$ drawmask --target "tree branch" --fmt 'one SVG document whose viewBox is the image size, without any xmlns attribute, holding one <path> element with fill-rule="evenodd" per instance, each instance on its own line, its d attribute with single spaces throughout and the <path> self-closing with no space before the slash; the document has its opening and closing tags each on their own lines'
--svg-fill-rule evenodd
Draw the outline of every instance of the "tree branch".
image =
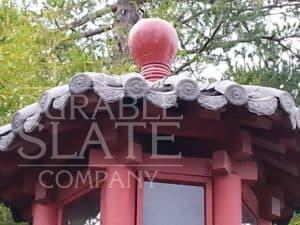
<svg viewBox="0 0 300 225">
<path fill-rule="evenodd" d="M 80 18 L 76 19 L 69 24 L 64 27 L 65 28 L 74 28 L 82 25 L 97 18 L 101 17 L 113 11 L 113 7 L 115 6 L 107 6 L 91 14 L 87 14 L 84 16 Z"/>
<path fill-rule="evenodd" d="M 194 62 L 198 59 L 197 58 L 198 54 L 200 54 L 205 50 L 206 50 L 208 46 L 213 40 L 220 29 L 222 25 L 225 21 L 223 20 L 222 19 L 212 34 L 203 45 L 201 48 L 194 50 L 193 54 L 194 53 L 197 53 L 193 58 L 182 65 L 177 69 L 176 68 L 175 74 L 179 73 L 180 72 L 184 69 L 189 66 Z"/>
<path fill-rule="evenodd" d="M 202 10 L 201 12 L 196 13 L 186 19 L 181 21 L 183 25 L 184 24 L 189 23 L 191 21 L 197 18 L 202 14 L 203 14 Z"/>
<path fill-rule="evenodd" d="M 200 53 L 204 51 L 214 38 L 217 33 L 221 27 L 221 25 L 225 22 L 222 20 L 218 25 L 216 29 L 214 31 L 210 37 L 206 37 L 207 39 L 205 43 L 200 48 L 189 50 L 187 50 L 187 53 L 191 54 Z"/>
<path fill-rule="evenodd" d="M 282 43 L 282 40 L 286 39 L 284 38 L 277 38 L 270 36 L 272 37 L 270 37 L 266 36 L 268 37 L 264 37 L 262 38 L 270 41 L 272 41 L 277 42 L 280 46 L 286 50 L 291 52 L 296 58 L 300 59 L 300 55 L 295 52 L 294 51 L 294 50 L 287 46 Z"/>
<path fill-rule="evenodd" d="M 257 41 L 258 39 L 270 41 L 278 43 L 281 47 L 288 51 L 292 54 L 297 58 L 300 59 L 300 55 L 297 53 L 291 48 L 283 44 L 282 41 L 289 38 L 299 38 L 298 35 L 291 35 L 289 36 L 277 38 L 273 36 L 262 36 L 258 38 L 240 39 L 229 41 L 227 41 L 227 44 L 232 44 L 230 45 L 241 43 L 249 43 Z M 187 52 L 190 53 L 192 53 L 196 50 L 191 50 Z M 216 47 L 220 47 L 222 46 L 218 46 Z"/>
<path fill-rule="evenodd" d="M 300 5 L 300 3 L 298 2 L 293 3 L 289 2 L 288 3 L 278 4 L 273 4 L 267 5 L 260 7 L 256 8 L 250 7 L 242 9 L 246 11 L 260 10 L 265 9 L 269 10 L 274 9 L 279 9 L 287 7 L 299 7 Z"/>
<path fill-rule="evenodd" d="M 112 26 L 108 25 L 107 26 L 103 26 L 95 29 L 89 30 L 85 32 L 81 33 L 81 37 L 85 37 L 86 38 L 99 34 L 106 32 L 110 30 L 112 30 Z"/>
</svg>

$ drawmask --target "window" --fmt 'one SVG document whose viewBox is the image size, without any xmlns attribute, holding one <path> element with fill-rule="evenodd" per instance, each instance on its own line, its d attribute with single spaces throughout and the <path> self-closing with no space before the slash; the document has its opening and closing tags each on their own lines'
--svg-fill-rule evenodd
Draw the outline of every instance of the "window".
<svg viewBox="0 0 300 225">
<path fill-rule="evenodd" d="M 201 186 L 197 186 L 177 184 L 166 183 L 152 182 L 145 182 L 144 189 L 144 225 L 180 225 L 184 224 L 189 225 L 205 225 L 205 213 L 204 204 L 205 206 L 204 188 Z"/>
<path fill-rule="evenodd" d="M 243 204 L 242 209 L 242 221 L 243 219 L 242 225 L 257 225 L 257 220 L 255 216 L 253 214 L 245 204 Z"/>
<path fill-rule="evenodd" d="M 62 225 L 100 225 L 100 190 L 95 190 L 68 204 L 63 207 L 63 221 Z"/>
</svg>

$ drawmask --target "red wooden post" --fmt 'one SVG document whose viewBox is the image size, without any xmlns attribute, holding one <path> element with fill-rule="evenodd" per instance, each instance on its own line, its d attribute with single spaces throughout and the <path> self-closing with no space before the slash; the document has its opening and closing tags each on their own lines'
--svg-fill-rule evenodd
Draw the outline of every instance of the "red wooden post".
<svg viewBox="0 0 300 225">
<path fill-rule="evenodd" d="M 102 225 L 131 225 L 135 224 L 135 215 L 136 193 L 136 181 L 133 176 L 127 175 L 134 172 L 126 166 L 112 166 L 106 169 L 108 176 L 102 187 L 101 212 L 101 217 Z"/>
<path fill-rule="evenodd" d="M 33 206 L 32 212 L 33 218 L 33 225 L 57 225 L 58 223 L 58 214 L 59 210 L 57 204 L 55 204 L 49 200 L 48 191 L 45 187 L 38 182 L 35 186 L 35 203 Z"/>
<path fill-rule="evenodd" d="M 44 203 L 46 204 L 40 203 L 36 203 L 33 207 L 33 225 L 57 225 L 58 223 L 58 208 L 55 204 L 49 203 Z"/>
<path fill-rule="evenodd" d="M 242 198 L 241 179 L 238 175 L 229 174 L 231 175 L 219 176 L 214 177 L 213 191 L 214 199 L 214 205 L 213 203 L 214 211 L 214 225 L 241 225 L 242 221 Z"/>
</svg>

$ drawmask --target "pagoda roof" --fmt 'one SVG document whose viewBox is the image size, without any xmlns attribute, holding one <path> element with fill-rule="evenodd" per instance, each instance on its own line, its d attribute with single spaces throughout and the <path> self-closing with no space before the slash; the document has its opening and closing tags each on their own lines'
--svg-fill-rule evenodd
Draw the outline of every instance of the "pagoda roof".
<svg viewBox="0 0 300 225">
<path fill-rule="evenodd" d="M 241 85 L 233 81 L 227 80 L 219 81 L 209 84 L 205 84 L 187 77 L 176 75 L 170 76 L 164 79 L 154 82 L 146 81 L 142 75 L 137 73 L 133 73 L 121 75 L 109 75 L 101 73 L 92 73 L 88 72 L 75 75 L 68 84 L 52 88 L 44 92 L 36 103 L 27 106 L 17 111 L 14 115 L 11 124 L 0 127 L 0 149 L 2 152 L 11 150 L 18 135 L 21 130 L 27 133 L 35 132 L 38 125 L 47 110 L 63 110 L 72 95 L 85 94 L 88 96 L 92 92 L 104 101 L 110 103 L 121 101 L 127 97 L 138 99 L 143 98 L 152 103 L 155 107 L 166 109 L 171 108 L 177 105 L 178 101 L 189 102 L 197 102 L 198 107 L 211 112 L 219 111 L 224 112 L 228 110 L 238 112 L 242 107 L 257 117 L 265 116 L 273 120 L 277 120 L 276 114 L 281 113 L 285 117 L 286 127 L 290 127 L 291 130 L 300 130 L 300 110 L 296 105 L 292 97 L 288 92 L 274 88 L 251 85 Z"/>
<path fill-rule="evenodd" d="M 17 198 L 14 197 L 18 190 L 12 191 L 10 183 L 15 183 L 22 172 L 22 168 L 18 168 L 16 164 L 23 161 L 17 153 L 17 148 L 25 148 L 37 149 L 20 137 L 20 133 L 30 134 L 44 140 L 50 140 L 52 134 L 49 130 L 45 133 L 39 126 L 47 127 L 51 121 L 57 121 L 48 117 L 47 112 L 58 115 L 70 106 L 83 103 L 78 100 L 71 100 L 73 96 L 85 96 L 88 104 L 81 110 L 91 111 L 90 103 L 93 107 L 100 100 L 111 105 L 131 99 L 137 100 L 135 104 L 139 107 L 148 104 L 154 114 L 164 109 L 168 112 L 179 111 L 188 118 L 189 125 L 182 127 L 185 138 L 201 138 L 205 141 L 210 140 L 210 144 L 217 144 L 210 137 L 220 134 L 223 143 L 236 134 L 231 133 L 233 124 L 243 136 L 245 130 L 251 138 L 250 145 L 253 145 L 253 154 L 247 160 L 255 160 L 260 165 L 259 171 L 267 174 L 266 185 L 279 184 L 283 189 L 290 208 L 300 208 L 300 192 L 299 188 L 300 182 L 300 143 L 299 133 L 300 125 L 300 111 L 292 97 L 288 92 L 274 88 L 250 85 L 242 85 L 233 81 L 225 80 L 209 84 L 205 84 L 185 76 L 177 75 L 172 75 L 155 82 L 146 81 L 142 74 L 134 73 L 119 75 L 86 72 L 75 75 L 68 84 L 52 88 L 44 92 L 36 103 L 26 106 L 15 113 L 10 124 L 0 127 L 0 174 L 0 188 L 3 192 L 0 196 L 21 211 L 27 206 L 20 203 L 32 202 L 31 198 L 22 194 Z M 77 121 L 68 121 L 69 128 L 59 130 L 60 136 L 72 132 L 83 133 L 79 127 L 84 126 L 85 120 L 73 126 Z M 70 145 L 74 139 L 69 135 L 65 140 Z M 207 131 L 206 128 L 210 128 L 210 123 L 213 131 Z M 98 109 L 101 117 L 102 109 Z M 201 126 L 207 127 L 200 131 Z M 235 160 L 245 160 L 240 157 Z M 260 176 L 259 179 L 266 179 Z M 210 149 L 214 151 L 219 149 Z"/>
</svg>

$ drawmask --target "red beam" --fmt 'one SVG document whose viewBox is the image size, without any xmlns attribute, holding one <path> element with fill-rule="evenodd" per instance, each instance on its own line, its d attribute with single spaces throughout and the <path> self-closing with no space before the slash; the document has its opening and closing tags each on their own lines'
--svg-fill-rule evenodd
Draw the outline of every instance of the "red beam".
<svg viewBox="0 0 300 225">
<path fill-rule="evenodd" d="M 226 151 L 224 150 L 222 151 L 217 151 L 213 153 L 212 168 L 214 176 L 215 175 L 226 175 L 232 173 L 231 162 L 229 157 Z"/>
<path fill-rule="evenodd" d="M 289 162 L 283 157 L 278 156 L 274 154 L 264 151 L 264 149 L 257 149 L 255 152 L 255 154 L 256 158 L 261 160 L 265 163 L 266 163 L 283 171 L 289 174 L 297 177 L 298 175 L 299 177 L 300 170 L 298 165 L 294 163 L 290 162 Z"/>
<path fill-rule="evenodd" d="M 258 170 L 257 163 L 254 161 L 242 161 L 238 162 L 233 162 L 233 171 L 240 176 L 244 183 L 245 182 L 246 182 L 250 184 L 254 184 L 257 182 L 258 178 Z"/>
<path fill-rule="evenodd" d="M 272 152 L 278 153 L 283 155 L 285 154 L 287 150 L 286 146 L 285 146 L 280 143 L 274 143 L 273 141 L 269 141 L 269 140 L 258 137 L 254 137 L 253 140 L 253 144 L 257 146 L 265 149 Z"/>
<path fill-rule="evenodd" d="M 253 154 L 252 149 L 252 140 L 251 135 L 248 131 L 244 130 L 240 130 L 240 131 L 233 139 L 233 149 L 231 153 L 230 153 L 233 159 L 240 160 L 245 160 L 251 158 Z"/>
</svg>

